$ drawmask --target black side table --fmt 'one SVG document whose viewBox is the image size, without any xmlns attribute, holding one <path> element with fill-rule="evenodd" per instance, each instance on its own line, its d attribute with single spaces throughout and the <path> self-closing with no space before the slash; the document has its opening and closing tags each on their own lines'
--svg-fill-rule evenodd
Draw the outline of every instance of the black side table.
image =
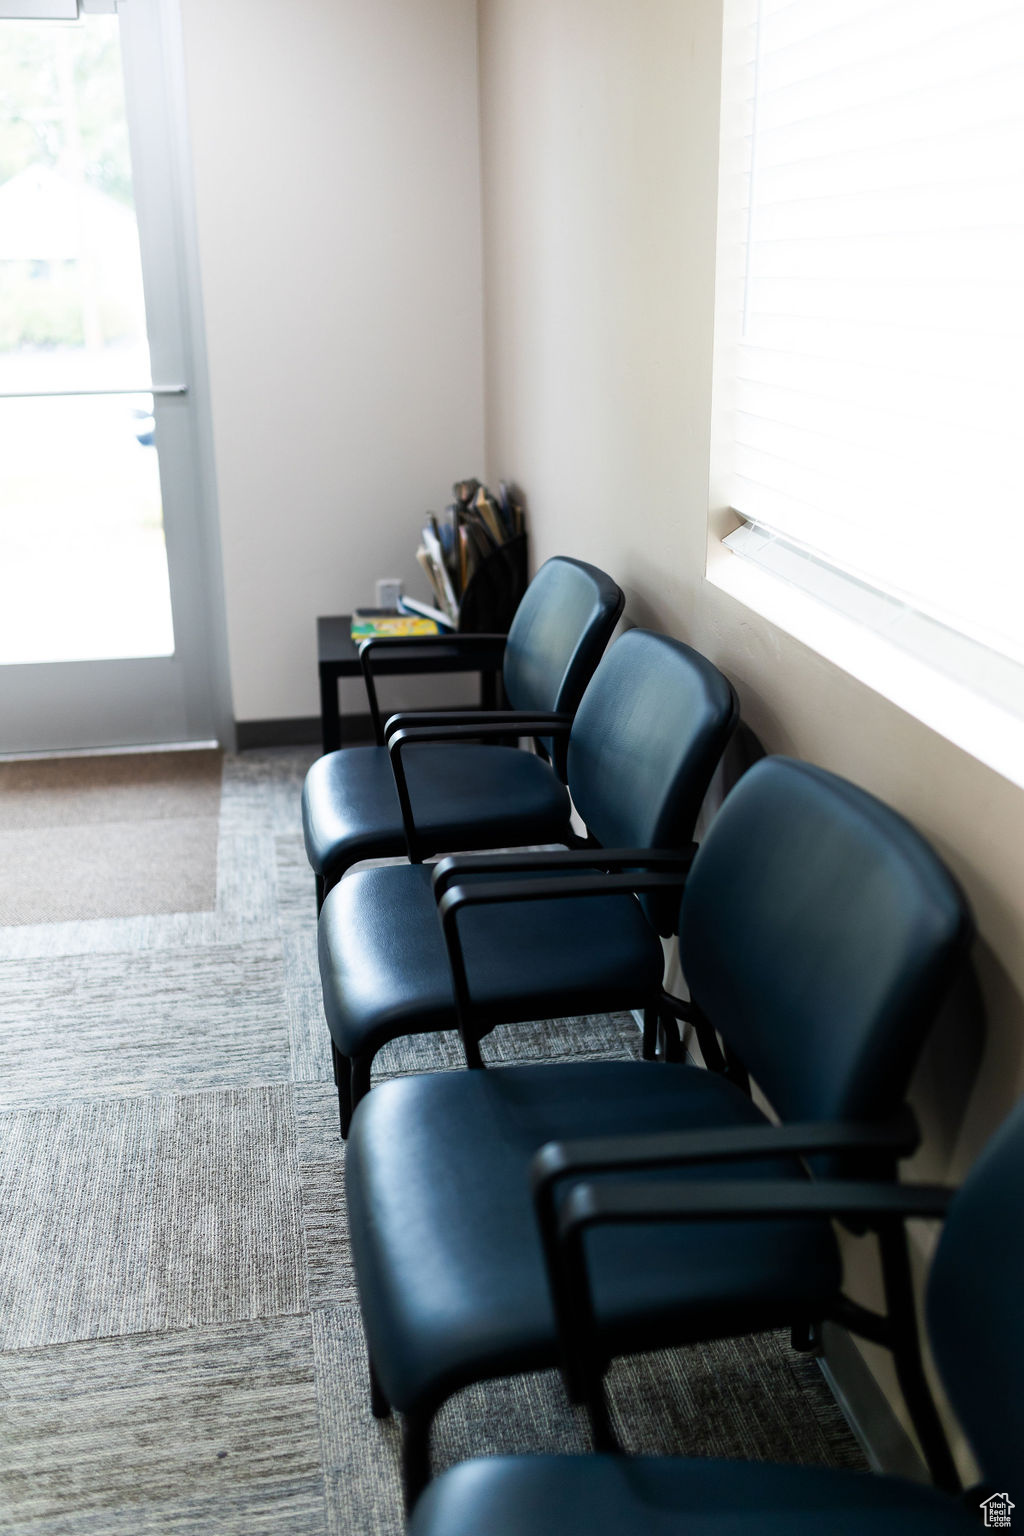
<svg viewBox="0 0 1024 1536">
<path fill-rule="evenodd" d="M 339 678 L 363 676 L 357 646 L 350 636 L 351 614 L 317 618 L 317 640 L 323 753 L 337 750 L 341 745 L 341 722 L 337 684 Z M 374 673 L 380 675 L 479 672 L 481 677 L 481 709 L 496 709 L 499 695 L 500 670 L 492 669 L 479 655 L 467 654 L 454 645 L 445 646 L 442 640 L 425 636 L 423 641 L 410 639 L 408 646 L 394 647 L 374 659 Z"/>
</svg>

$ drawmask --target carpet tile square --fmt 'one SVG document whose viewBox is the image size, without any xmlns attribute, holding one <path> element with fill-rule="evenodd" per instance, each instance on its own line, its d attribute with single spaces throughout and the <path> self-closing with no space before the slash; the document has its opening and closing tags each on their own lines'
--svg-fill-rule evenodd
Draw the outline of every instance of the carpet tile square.
<svg viewBox="0 0 1024 1536">
<path fill-rule="evenodd" d="M 295 1124 L 290 1087 L 266 1086 L 217 1093 L 160 1095 L 56 1104 L 0 1116 L 0 1208 L 10 1214 L 0 1230 L 0 1349 L 22 1349 L 60 1342 L 304 1311 L 308 1302 Z"/>
<path fill-rule="evenodd" d="M 274 839 L 277 912 L 282 931 L 301 934 L 309 931 L 310 926 L 316 927 L 316 909 L 314 876 L 307 859 L 301 834 L 276 835 Z"/>
<path fill-rule="evenodd" d="M 0 962 L 0 983 L 6 1003 L 0 1017 L 0 1108 L 39 1103 L 48 1099 L 239 1086 L 288 1079 L 290 1071 L 283 961 L 279 944 L 267 943 L 192 947 Z"/>
<path fill-rule="evenodd" d="M 401 1536 L 404 1526 L 400 1485 L 400 1419 L 374 1420 L 370 1410 L 366 1358 L 358 1307 L 340 1306 L 313 1312 L 313 1333 L 324 1452 L 329 1536 Z M 436 1472 L 474 1455 L 529 1453 L 533 1451 L 582 1452 L 590 1449 L 585 1417 L 567 1403 L 557 1372 L 541 1372 L 497 1381 L 456 1394 L 436 1417 L 432 1439 L 432 1462 Z"/>
<path fill-rule="evenodd" d="M 0 1405 L 0 1530 L 19 1536 L 195 1536 L 325 1536 L 325 1519 L 319 1431 L 313 1385 L 313 1354 L 309 1317 L 281 1318 L 59 1345 L 6 1356 Z"/>
<path fill-rule="evenodd" d="M 294 1089 L 302 1198 L 302 1212 L 310 1306 L 314 1309 L 334 1304 L 357 1301 L 358 1292 L 348 1239 L 344 1170 L 345 1146 L 340 1137 L 335 1085 L 297 1084 Z"/>
</svg>

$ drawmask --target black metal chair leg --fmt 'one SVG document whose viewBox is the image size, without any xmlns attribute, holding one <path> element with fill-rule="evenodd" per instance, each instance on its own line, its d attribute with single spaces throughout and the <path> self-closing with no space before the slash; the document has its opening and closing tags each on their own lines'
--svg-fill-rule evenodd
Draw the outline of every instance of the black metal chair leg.
<svg viewBox="0 0 1024 1536">
<path fill-rule="evenodd" d="M 586 1407 L 595 1451 L 599 1453 L 617 1453 L 622 1449 L 612 1427 L 603 1377 L 596 1374 L 591 1377 L 586 1386 Z"/>
<path fill-rule="evenodd" d="M 920 1349 L 905 1228 L 900 1224 L 880 1230 L 879 1239 L 888 1315 L 892 1331 L 892 1349 L 898 1380 L 931 1475 L 937 1486 L 952 1493 L 960 1493 L 962 1486 L 925 1374 Z"/>
<path fill-rule="evenodd" d="M 666 1062 L 673 1063 L 681 1062 L 684 1058 L 682 1031 L 681 1025 L 671 1017 L 661 1013 L 660 1018 L 663 1058 Z"/>
<path fill-rule="evenodd" d="M 727 1070 L 727 1063 L 714 1030 L 705 1018 L 697 1015 L 695 1010 L 693 1024 L 702 1058 L 707 1069 L 724 1075 Z"/>
<path fill-rule="evenodd" d="M 379 1419 L 389 1418 L 391 1411 L 391 1406 L 381 1386 L 375 1370 L 372 1358 L 368 1356 L 368 1371 L 369 1375 L 371 1411 L 374 1418 Z"/>
<path fill-rule="evenodd" d="M 402 1436 L 402 1473 L 404 1504 L 406 1515 L 410 1514 L 417 1499 L 430 1479 L 430 1432 L 432 1411 L 415 1410 L 403 1415 Z"/>
<path fill-rule="evenodd" d="M 687 1000 L 674 997 L 663 989 L 657 1006 L 662 1034 L 665 1061 L 680 1062 L 687 1060 L 687 1031 L 693 1023 L 694 1015 L 693 1005 Z"/>
<path fill-rule="evenodd" d="M 820 1323 L 816 1322 L 802 1322 L 793 1325 L 791 1332 L 791 1346 L 795 1351 L 817 1355 L 821 1355 L 823 1350 Z"/>
<path fill-rule="evenodd" d="M 349 1132 L 353 1107 L 351 1088 L 351 1066 L 349 1061 L 337 1048 L 332 1039 L 332 1057 L 339 1109 L 340 1132 L 342 1139 L 346 1139 Z"/>
<path fill-rule="evenodd" d="M 644 1008 L 643 1022 L 642 1060 L 648 1061 L 656 1058 L 657 1052 L 659 1025 L 659 1014 L 656 1007 Z"/>
<path fill-rule="evenodd" d="M 351 1105 L 353 1110 L 370 1090 L 371 1082 L 371 1075 L 372 1055 L 365 1055 L 352 1058 L 350 1064 Z"/>
<path fill-rule="evenodd" d="M 480 1049 L 479 1042 L 474 1039 L 463 1036 L 463 1049 L 467 1067 L 471 1069 L 485 1069 L 485 1064 Z"/>
<path fill-rule="evenodd" d="M 725 1077 L 749 1097 L 751 1092 L 749 1076 L 742 1062 L 727 1044 L 724 1049 L 724 1053 L 726 1064 Z"/>
</svg>

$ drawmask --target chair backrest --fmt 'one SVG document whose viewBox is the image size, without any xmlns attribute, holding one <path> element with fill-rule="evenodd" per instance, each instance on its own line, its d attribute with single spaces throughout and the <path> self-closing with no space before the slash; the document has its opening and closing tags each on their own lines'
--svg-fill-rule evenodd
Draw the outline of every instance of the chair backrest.
<svg viewBox="0 0 1024 1536">
<path fill-rule="evenodd" d="M 701 844 L 687 883 L 680 915 L 680 957 L 693 999 L 737 1054 L 784 1120 L 887 1118 L 902 1104 L 911 1070 L 939 1004 L 963 965 L 973 934 L 973 922 L 959 886 L 931 848 L 905 820 L 872 796 L 819 767 L 782 757 L 767 757 L 750 769 L 728 796 Z"/>
<path fill-rule="evenodd" d="M 680 641 L 637 628 L 624 634 L 608 649 L 582 699 L 570 735 L 567 765 L 569 790 L 588 831 L 605 847 L 678 849 L 689 844 L 699 810 L 713 774 L 738 717 L 737 701 L 729 683 L 711 662 Z M 645 901 L 645 909 L 658 931 L 666 935 L 676 927 L 679 897 Z"/>
<path fill-rule="evenodd" d="M 987 1145 L 952 1202 L 934 1259 L 927 1287 L 927 1317 L 933 1351 L 952 1404 L 973 1448 L 985 1483 L 995 1490 L 1024 1497 L 1020 1475 L 1024 1460 L 1024 1309 L 1021 1304 L 1024 1272 L 1024 1106 L 1022 1100 Z"/>
<path fill-rule="evenodd" d="M 504 688 L 513 709 L 574 713 L 625 604 L 622 591 L 605 573 L 586 563 L 566 557 L 553 557 L 542 565 L 530 583 L 518 607 L 508 633 L 503 668 Z"/>
</svg>

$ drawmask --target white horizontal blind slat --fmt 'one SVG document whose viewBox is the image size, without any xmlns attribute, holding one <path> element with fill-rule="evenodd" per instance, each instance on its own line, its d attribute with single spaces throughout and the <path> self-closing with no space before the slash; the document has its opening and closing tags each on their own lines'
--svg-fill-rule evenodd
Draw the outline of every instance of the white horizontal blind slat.
<svg viewBox="0 0 1024 1536">
<path fill-rule="evenodd" d="M 0 20 L 78 20 L 78 0 L 0 0 Z"/>
<path fill-rule="evenodd" d="M 736 509 L 931 611 L 1024 648 L 1024 611 L 1016 592 L 1024 555 L 1024 498 L 1016 445 L 1024 410 L 1024 9 L 1020 0 L 740 0 L 731 0 L 725 31 L 722 216 L 736 249 L 723 251 L 721 273 L 743 314 L 734 382 Z"/>
</svg>

